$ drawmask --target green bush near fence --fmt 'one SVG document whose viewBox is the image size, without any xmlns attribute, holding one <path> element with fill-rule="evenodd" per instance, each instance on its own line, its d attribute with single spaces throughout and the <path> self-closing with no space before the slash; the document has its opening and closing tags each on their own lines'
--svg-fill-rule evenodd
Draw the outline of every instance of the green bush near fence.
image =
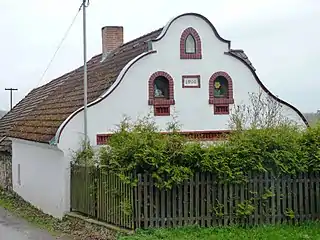
<svg viewBox="0 0 320 240">
<path fill-rule="evenodd" d="M 99 153 L 100 164 L 105 165 L 107 171 L 115 172 L 124 182 L 135 183 L 137 179 L 132 179 L 132 173 L 151 173 L 156 186 L 160 188 L 169 188 L 188 179 L 196 172 L 204 172 L 213 173 L 221 180 L 234 183 L 246 181 L 246 174 L 250 171 L 261 173 L 270 172 L 276 175 L 294 175 L 299 172 L 312 172 L 320 169 L 320 124 L 306 130 L 302 130 L 295 126 L 288 124 L 279 124 L 273 127 L 258 129 L 253 128 L 243 131 L 235 131 L 227 137 L 227 141 L 212 145 L 204 145 L 199 142 L 187 143 L 187 139 L 180 135 L 178 124 L 174 121 L 168 125 L 168 130 L 172 134 L 161 134 L 158 127 L 152 119 L 147 117 L 134 122 L 124 119 L 108 141 L 108 147 L 103 147 Z M 78 152 L 74 160 L 80 162 L 85 155 L 93 159 L 92 148 L 88 148 L 87 152 Z"/>
</svg>

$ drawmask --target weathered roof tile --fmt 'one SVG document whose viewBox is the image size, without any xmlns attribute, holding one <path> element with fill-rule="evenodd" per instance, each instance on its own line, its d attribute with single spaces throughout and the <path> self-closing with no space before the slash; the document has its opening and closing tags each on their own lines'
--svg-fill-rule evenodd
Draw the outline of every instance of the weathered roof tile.
<svg viewBox="0 0 320 240">
<path fill-rule="evenodd" d="M 65 119 L 72 113 L 79 108 L 83 106 L 83 67 L 80 67 L 38 88 L 34 89 L 0 120 L 0 139 L 4 136 L 8 136 L 32 141 L 45 142 L 49 142 L 54 136 L 58 128 Z M 127 63 L 134 58 L 147 50 L 147 46 L 146 41 L 157 37 L 163 29 L 159 29 L 120 46 L 119 48 L 112 52 L 102 61 L 102 54 L 97 55 L 88 61 L 88 103 L 92 102 L 100 96 L 113 84 L 120 72 Z M 0 151 L 11 151 L 10 143 L 7 140 L 0 143 Z"/>
</svg>

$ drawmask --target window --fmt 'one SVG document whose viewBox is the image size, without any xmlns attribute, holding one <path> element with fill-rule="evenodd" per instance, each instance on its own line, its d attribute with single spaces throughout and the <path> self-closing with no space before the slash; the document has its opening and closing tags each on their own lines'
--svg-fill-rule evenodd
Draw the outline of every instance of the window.
<svg viewBox="0 0 320 240">
<path fill-rule="evenodd" d="M 226 98 L 228 94 L 228 80 L 224 77 L 222 76 L 218 76 L 214 81 L 214 97 L 217 98 Z"/>
<path fill-rule="evenodd" d="M 181 35 L 180 40 L 180 59 L 200 59 L 202 58 L 201 41 L 200 37 L 196 30 L 194 28 L 190 27 L 186 29 L 185 29 Z"/>
<path fill-rule="evenodd" d="M 149 105 L 153 105 L 154 113 L 155 116 L 170 116 L 170 106 L 175 104 L 174 95 L 174 82 L 172 77 L 167 73 L 163 71 L 159 71 L 152 74 L 149 79 L 149 98 L 148 103 Z"/>
<path fill-rule="evenodd" d="M 167 79 L 163 76 L 158 76 L 154 81 L 154 94 L 155 98 L 164 98 L 169 99 L 169 83 L 168 79 Z"/>
<path fill-rule="evenodd" d="M 185 46 L 185 53 L 196 53 L 196 43 L 194 38 L 190 33 L 186 39 Z"/>
<path fill-rule="evenodd" d="M 221 115 L 225 114 L 229 114 L 230 104 L 234 104 L 233 93 L 233 89 L 232 80 L 230 76 L 225 72 L 220 71 L 215 73 L 211 76 L 211 77 L 209 81 L 209 104 L 213 104 L 213 110 L 214 114 L 218 114 Z"/>
</svg>

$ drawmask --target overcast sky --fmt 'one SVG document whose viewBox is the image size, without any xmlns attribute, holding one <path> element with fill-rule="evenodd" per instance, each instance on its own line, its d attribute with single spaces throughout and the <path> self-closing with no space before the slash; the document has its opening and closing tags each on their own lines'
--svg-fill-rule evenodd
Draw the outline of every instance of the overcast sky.
<svg viewBox="0 0 320 240">
<path fill-rule="evenodd" d="M 231 41 L 231 48 L 243 48 L 257 70 L 258 75 L 262 81 L 274 94 L 298 107 L 303 112 L 315 111 L 320 108 L 320 69 L 319 65 L 320 47 L 320 0 L 314 0 L 213 0 L 164 0 L 160 1 L 140 0 L 119 0 L 115 1 L 99 0 L 91 0 L 90 5 L 87 9 L 88 27 L 88 59 L 101 52 L 101 27 L 108 25 L 124 25 L 124 39 L 128 41 L 141 35 L 163 26 L 174 16 L 187 12 L 197 12 L 207 17 L 214 25 L 222 37 Z M 0 100 L 0 109 L 9 110 L 9 93 L 3 89 L 7 87 L 19 88 L 19 91 L 14 93 L 14 104 L 21 100 L 29 91 L 81 65 L 83 60 L 82 47 L 82 17 L 81 12 L 67 38 L 42 82 L 40 79 L 58 45 L 80 6 L 81 0 L 0 0 L 0 19 L 1 37 L 0 51 L 1 55 Z"/>
</svg>

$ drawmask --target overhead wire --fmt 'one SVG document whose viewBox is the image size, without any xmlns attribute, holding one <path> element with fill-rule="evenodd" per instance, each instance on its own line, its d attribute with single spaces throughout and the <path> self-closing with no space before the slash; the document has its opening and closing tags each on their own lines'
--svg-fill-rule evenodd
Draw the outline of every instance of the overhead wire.
<svg viewBox="0 0 320 240">
<path fill-rule="evenodd" d="M 68 28 L 60 42 L 57 48 L 48 64 L 40 79 L 37 84 L 37 88 L 43 80 L 46 74 L 54 60 L 56 56 L 60 49 L 61 49 L 62 45 L 67 37 L 77 18 L 84 4 L 86 8 L 89 4 L 89 0 L 87 4 L 83 3 L 80 6 L 77 12 Z"/>
</svg>

